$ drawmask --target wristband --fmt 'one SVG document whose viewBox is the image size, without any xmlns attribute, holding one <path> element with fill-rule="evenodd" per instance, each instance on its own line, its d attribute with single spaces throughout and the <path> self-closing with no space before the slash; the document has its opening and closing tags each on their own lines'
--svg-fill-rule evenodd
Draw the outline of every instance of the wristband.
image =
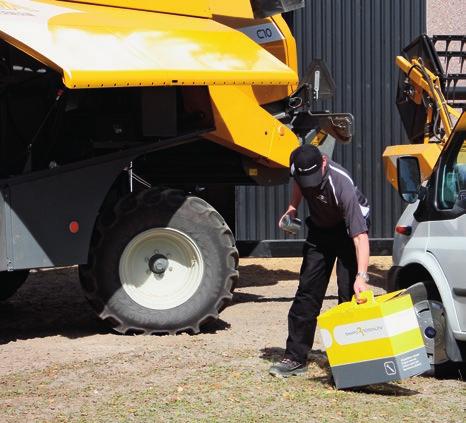
<svg viewBox="0 0 466 423">
<path fill-rule="evenodd" d="M 369 282 L 369 276 L 367 272 L 358 272 L 356 275 L 356 277 L 361 277 L 366 283 Z"/>
</svg>

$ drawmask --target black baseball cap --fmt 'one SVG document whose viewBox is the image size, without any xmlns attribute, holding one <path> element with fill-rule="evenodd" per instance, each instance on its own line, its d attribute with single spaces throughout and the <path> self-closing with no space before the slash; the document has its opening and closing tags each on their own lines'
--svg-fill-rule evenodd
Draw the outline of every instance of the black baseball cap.
<svg viewBox="0 0 466 423">
<path fill-rule="evenodd" d="M 290 173 L 302 188 L 312 187 L 316 187 L 323 181 L 322 168 L 323 158 L 319 149 L 312 145 L 306 144 L 299 147 L 292 152 L 290 156 Z"/>
</svg>

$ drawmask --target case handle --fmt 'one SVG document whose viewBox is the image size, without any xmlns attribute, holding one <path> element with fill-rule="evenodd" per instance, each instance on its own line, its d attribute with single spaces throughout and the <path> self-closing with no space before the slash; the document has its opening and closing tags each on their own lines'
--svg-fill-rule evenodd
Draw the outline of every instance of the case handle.
<svg viewBox="0 0 466 423">
<path fill-rule="evenodd" d="M 364 300 L 363 301 L 358 303 L 354 294 L 352 297 L 352 303 L 357 306 L 358 305 L 366 304 L 375 302 L 374 294 L 372 290 L 366 290 L 359 293 L 360 300 Z"/>
</svg>

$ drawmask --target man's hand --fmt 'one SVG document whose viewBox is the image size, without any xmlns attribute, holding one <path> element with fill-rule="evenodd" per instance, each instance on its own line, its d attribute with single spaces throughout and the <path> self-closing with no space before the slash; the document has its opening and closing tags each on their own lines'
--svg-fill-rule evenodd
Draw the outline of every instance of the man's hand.
<svg viewBox="0 0 466 423">
<path fill-rule="evenodd" d="M 358 271 L 362 273 L 363 275 L 357 274 L 354 284 L 354 290 L 357 302 L 360 303 L 365 302 L 360 299 L 360 292 L 370 289 L 368 285 L 364 276 L 367 271 L 369 259 L 369 241 L 367 232 L 363 232 L 353 237 L 355 247 L 358 266 Z"/>
<path fill-rule="evenodd" d="M 278 223 L 280 228 L 280 224 L 282 220 L 283 220 L 285 216 L 289 215 L 291 219 L 296 218 L 297 212 L 296 208 L 290 205 L 285 213 L 283 214 Z"/>
<path fill-rule="evenodd" d="M 280 223 L 285 216 L 288 215 L 291 219 L 296 218 L 297 214 L 297 210 L 300 204 L 302 199 L 302 195 L 301 190 L 299 186 L 295 180 L 293 183 L 292 194 L 292 196 L 288 209 L 280 219 L 278 223 L 280 228 Z"/>
<path fill-rule="evenodd" d="M 356 303 L 360 304 L 366 301 L 362 299 L 359 294 L 364 291 L 369 290 L 370 288 L 365 281 L 361 276 L 357 276 L 355 281 L 354 284 L 354 290 L 356 298 Z"/>
</svg>

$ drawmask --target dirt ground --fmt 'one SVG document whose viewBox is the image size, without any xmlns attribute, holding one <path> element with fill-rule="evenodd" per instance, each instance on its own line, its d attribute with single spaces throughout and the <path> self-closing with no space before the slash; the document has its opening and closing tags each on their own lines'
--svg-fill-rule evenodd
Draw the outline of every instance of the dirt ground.
<svg viewBox="0 0 466 423">
<path fill-rule="evenodd" d="M 319 337 L 314 346 L 307 376 L 283 380 L 270 377 L 266 372 L 271 363 L 281 357 L 286 335 L 286 316 L 296 289 L 300 259 L 242 259 L 240 263 L 240 282 L 235 294 L 233 304 L 222 312 L 220 321 L 195 336 L 184 334 L 176 336 L 122 336 L 111 332 L 95 316 L 81 293 L 76 268 L 34 272 L 15 296 L 0 305 L 0 422 L 70 421 L 145 421 L 299 421 L 397 421 L 465 422 L 465 385 L 460 379 L 440 380 L 418 377 L 401 382 L 372 386 L 357 390 L 338 391 L 333 387 L 327 362 Z M 391 263 L 389 258 L 375 257 L 371 259 L 370 271 L 375 292 L 382 294 L 385 274 Z M 336 285 L 333 277 L 323 308 L 328 308 L 336 304 Z"/>
</svg>

